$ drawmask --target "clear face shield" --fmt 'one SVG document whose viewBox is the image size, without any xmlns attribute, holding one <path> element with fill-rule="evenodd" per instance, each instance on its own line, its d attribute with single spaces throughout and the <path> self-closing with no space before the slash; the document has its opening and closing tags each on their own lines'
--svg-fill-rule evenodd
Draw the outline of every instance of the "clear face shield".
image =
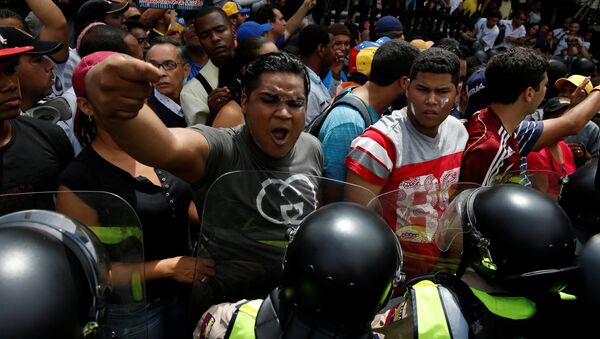
<svg viewBox="0 0 600 339">
<path fill-rule="evenodd" d="M 558 173 L 553 171 L 529 170 L 523 173 L 519 171 L 510 171 L 502 175 L 496 176 L 493 181 L 492 186 L 504 184 L 516 184 L 532 188 L 546 194 L 554 200 L 558 200 L 562 191 L 563 185 L 568 182 L 568 176 L 562 176 Z"/>
<path fill-rule="evenodd" d="M 201 230 L 196 245 L 198 258 L 192 292 L 192 315 L 196 322 L 211 305 L 226 302 L 235 302 L 242 299 L 264 298 L 276 287 L 281 284 L 283 276 L 282 265 L 288 243 L 303 220 L 311 213 L 326 204 L 344 200 L 348 195 L 366 202 L 375 197 L 370 191 L 358 186 L 321 177 L 295 173 L 250 171 L 236 171 L 222 175 L 209 188 L 204 201 Z M 203 267 L 205 260 L 214 260 L 216 275 L 207 275 Z"/>
<path fill-rule="evenodd" d="M 82 336 L 99 338 L 106 337 L 119 338 L 124 333 L 131 332 L 127 325 L 114 323 L 110 314 L 116 309 L 124 308 L 139 315 L 137 330 L 141 337 L 147 337 L 143 239 L 142 228 L 135 212 L 128 203 L 116 195 L 104 192 L 45 192 L 43 193 L 11 194 L 0 196 L 2 203 L 0 209 L 0 227 L 19 227 L 34 230 L 59 241 L 68 249 L 65 254 L 72 253 L 83 268 L 88 285 L 83 288 L 88 289 L 92 299 L 85 326 L 81 330 Z"/>
<path fill-rule="evenodd" d="M 465 211 L 464 204 L 471 191 L 480 185 L 468 183 L 457 183 L 443 189 L 436 188 L 430 183 L 424 183 L 410 186 L 406 186 L 379 196 L 370 203 L 370 207 L 379 212 L 395 232 L 402 248 L 404 259 L 403 270 L 407 276 L 407 280 L 422 275 L 443 272 L 455 273 L 458 268 L 462 252 L 462 234 L 468 229 L 463 226 L 463 218 Z"/>
</svg>

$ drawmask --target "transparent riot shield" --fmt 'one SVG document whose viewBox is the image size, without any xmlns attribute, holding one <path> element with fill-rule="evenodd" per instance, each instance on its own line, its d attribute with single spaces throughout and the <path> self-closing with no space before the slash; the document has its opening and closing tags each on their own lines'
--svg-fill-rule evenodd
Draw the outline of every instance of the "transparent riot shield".
<svg viewBox="0 0 600 339">
<path fill-rule="evenodd" d="M 65 259 L 73 261 L 73 253 L 82 266 L 85 273 L 87 283 L 86 290 L 90 291 L 89 309 L 84 310 L 87 322 L 81 330 L 83 337 L 106 338 L 147 338 L 147 325 L 144 268 L 143 235 L 139 220 L 135 212 L 127 202 L 116 195 L 105 192 L 72 192 L 68 191 L 2 195 L 0 199 L 0 230 L 11 228 L 34 230 L 59 241 L 70 251 L 64 251 Z M 37 295 L 52 294 L 51 290 L 31 291 Z M 120 315 L 128 315 L 127 321 Z"/>
<path fill-rule="evenodd" d="M 299 226 L 306 216 L 325 204 L 342 200 L 347 198 L 353 201 L 368 201 L 375 197 L 370 191 L 359 186 L 315 176 L 280 172 L 238 171 L 224 174 L 210 187 L 207 193 L 202 214 L 202 225 L 197 247 L 198 262 L 192 292 L 192 301 L 193 319 L 198 320 L 203 312 L 212 305 L 224 302 L 233 302 L 243 299 L 265 298 L 270 291 L 281 283 L 283 259 L 287 245 L 289 232 Z M 203 268 L 203 261 L 207 258 L 215 260 L 216 274 L 210 277 Z"/>
<path fill-rule="evenodd" d="M 523 173 L 519 171 L 510 171 L 502 175 L 495 176 L 492 186 L 503 184 L 517 184 L 530 187 L 548 195 L 555 200 L 559 198 L 563 185 L 568 181 L 568 177 L 563 176 L 553 171 L 529 170 Z"/>
<path fill-rule="evenodd" d="M 395 230 L 401 245 L 404 257 L 403 271 L 406 275 L 407 281 L 417 276 L 439 272 L 455 273 L 458 267 L 462 250 L 461 235 L 465 230 L 461 214 L 446 212 L 449 208 L 462 213 L 463 202 L 468 193 L 480 186 L 472 183 L 457 183 L 445 188 L 436 188 L 431 183 L 423 185 L 404 186 L 399 189 L 378 196 L 369 203 L 369 207 L 381 214 L 391 228 Z"/>
</svg>

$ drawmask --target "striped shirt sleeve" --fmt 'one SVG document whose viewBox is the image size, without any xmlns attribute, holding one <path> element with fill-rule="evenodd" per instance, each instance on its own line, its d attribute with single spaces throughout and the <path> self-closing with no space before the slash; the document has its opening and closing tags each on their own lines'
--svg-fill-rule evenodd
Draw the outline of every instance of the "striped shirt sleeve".
<svg viewBox="0 0 600 339">
<path fill-rule="evenodd" d="M 394 166 L 394 149 L 392 144 L 381 133 L 374 129 L 369 129 L 364 133 L 353 141 L 348 154 L 345 160 L 345 164 L 347 168 L 367 181 L 376 185 L 385 185 L 391 173 Z"/>
<path fill-rule="evenodd" d="M 543 130 L 543 122 L 537 121 L 522 121 L 515 130 L 515 133 L 517 137 L 519 148 L 520 156 L 525 157 L 529 154 L 531 150 L 541 135 Z"/>
</svg>

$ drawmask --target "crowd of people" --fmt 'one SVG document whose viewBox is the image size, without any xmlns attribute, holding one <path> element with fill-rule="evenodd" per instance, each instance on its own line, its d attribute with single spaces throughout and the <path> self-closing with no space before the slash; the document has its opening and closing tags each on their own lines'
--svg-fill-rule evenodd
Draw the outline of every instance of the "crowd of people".
<svg viewBox="0 0 600 339">
<path fill-rule="evenodd" d="M 567 177 L 600 155 L 600 82 L 591 44 L 593 33 L 571 16 L 565 16 L 560 28 L 539 13 L 544 1 L 414 1 L 400 9 L 385 1 L 351 4 L 345 23 L 330 11 L 344 1 L 304 0 L 297 4 L 264 0 L 215 1 L 195 10 L 141 8 L 135 0 L 25 0 L 0 8 L 0 194 L 8 195 L 57 190 L 56 210 L 92 226 L 102 217 L 79 196 L 77 191 L 107 191 L 126 200 L 139 216 L 144 235 L 146 307 L 138 313 L 119 306 L 106 309 L 112 335 L 118 337 L 191 338 L 189 309 L 190 291 L 195 279 L 205 283 L 220 272 L 217 258 L 196 258 L 193 251 L 199 237 L 204 201 L 214 182 L 231 171 L 285 172 L 340 181 L 365 188 L 371 195 L 355 194 L 354 190 L 327 192 L 336 199 L 370 206 L 375 195 L 393 204 L 379 211 L 400 242 L 404 264 L 401 270 L 409 280 L 431 272 L 430 257 L 441 251 L 429 234 L 439 223 L 459 182 L 487 187 L 508 181 L 534 187 L 556 201 Z M 523 228 L 527 217 L 559 235 L 543 244 L 564 248 L 550 259 L 517 269 L 503 268 L 510 260 L 479 244 L 479 261 L 467 264 L 480 276 L 466 275 L 469 286 L 494 294 L 499 288 L 482 287 L 484 280 L 511 290 L 511 275 L 550 269 L 567 270 L 575 252 L 575 235 L 565 229 L 569 221 L 558 207 L 527 191 L 479 191 L 468 196 L 471 201 L 513 196 L 540 207 L 539 217 L 526 211 L 514 212 Z M 425 9 L 473 18 L 459 35 L 442 37 L 404 26 L 398 17 L 388 13 Z M 208 304 L 194 334 L 212 339 L 230 334 L 234 322 L 225 321 L 245 303 L 227 305 L 228 317 Z M 393 333 L 399 319 L 412 319 L 403 306 L 396 307 L 389 318 L 372 323 L 387 335 Z M 270 241 L 286 239 L 288 229 L 279 227 L 271 235 Z M 267 291 L 282 284 L 273 271 Z M 236 301 L 217 295 L 215 303 Z M 290 305 L 301 302 L 288 295 Z M 372 333 L 360 327 L 361 337 Z M 551 282 L 548 291 L 560 291 Z M 389 289 L 380 301 L 389 301 Z M 481 232 L 471 236 L 480 242 Z M 427 326 L 419 323 L 423 335 Z"/>
</svg>

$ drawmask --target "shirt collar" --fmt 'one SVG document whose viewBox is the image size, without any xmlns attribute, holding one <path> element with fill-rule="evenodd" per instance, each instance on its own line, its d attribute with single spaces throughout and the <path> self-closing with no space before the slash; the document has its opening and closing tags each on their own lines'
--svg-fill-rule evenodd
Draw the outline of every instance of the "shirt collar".
<svg viewBox="0 0 600 339">
<path fill-rule="evenodd" d="M 174 113 L 181 117 L 184 117 L 181 107 L 181 106 L 174 101 L 172 99 L 161 93 L 155 88 L 154 91 L 154 95 L 158 101 Z"/>
</svg>

